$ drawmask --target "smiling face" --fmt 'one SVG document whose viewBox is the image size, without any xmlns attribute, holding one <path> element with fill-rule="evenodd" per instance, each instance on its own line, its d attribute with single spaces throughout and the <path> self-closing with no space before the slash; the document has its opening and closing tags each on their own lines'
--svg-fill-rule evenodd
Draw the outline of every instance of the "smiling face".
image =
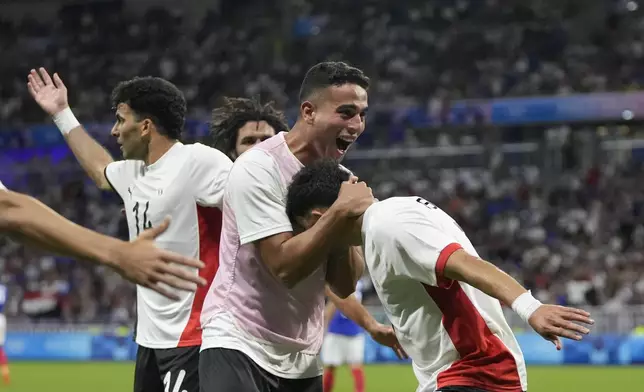
<svg viewBox="0 0 644 392">
<path fill-rule="evenodd" d="M 313 95 L 310 100 L 304 101 L 301 106 L 302 118 L 311 126 L 310 141 L 322 157 L 340 159 L 363 132 L 365 128 L 366 114 L 368 106 L 367 90 L 357 84 L 347 83 L 339 86 L 334 85 L 323 89 Z"/>
</svg>

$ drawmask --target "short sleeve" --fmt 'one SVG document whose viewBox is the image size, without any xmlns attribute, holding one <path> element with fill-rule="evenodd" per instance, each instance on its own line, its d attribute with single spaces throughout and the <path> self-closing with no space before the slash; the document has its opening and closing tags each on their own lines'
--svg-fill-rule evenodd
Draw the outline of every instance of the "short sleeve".
<svg viewBox="0 0 644 392">
<path fill-rule="evenodd" d="M 243 154 L 234 164 L 231 170 L 225 196 L 225 204 L 233 211 L 242 245 L 250 243 L 279 233 L 292 231 L 292 227 L 285 210 L 285 191 L 281 179 L 278 166 L 274 159 L 263 151 L 256 149 L 252 149 Z"/>
<path fill-rule="evenodd" d="M 403 212 L 398 211 L 385 219 L 380 219 L 380 236 L 390 236 L 391 238 L 382 242 L 396 248 L 388 252 L 395 252 L 397 257 L 390 257 L 384 262 L 391 263 L 390 267 L 396 275 L 410 278 L 432 286 L 443 287 L 449 287 L 450 280 L 444 277 L 444 271 L 447 261 L 453 252 L 462 248 L 457 239 L 447 234 L 423 214 L 412 208 Z"/>
<path fill-rule="evenodd" d="M 7 190 L 7 189 L 1 181 L 0 182 L 0 190 Z"/>
<path fill-rule="evenodd" d="M 224 154 L 216 149 L 198 143 L 191 146 L 191 156 L 192 160 L 191 171 L 191 180 L 194 185 L 194 193 L 198 205 L 209 207 L 221 207 L 223 203 L 224 192 L 232 164 L 232 161 Z"/>
<path fill-rule="evenodd" d="M 137 177 L 139 176 L 143 166 L 143 161 L 131 160 L 124 160 L 112 162 L 105 167 L 104 173 L 106 178 L 112 189 L 116 192 L 124 199 L 128 191 L 128 188 Z"/>
</svg>

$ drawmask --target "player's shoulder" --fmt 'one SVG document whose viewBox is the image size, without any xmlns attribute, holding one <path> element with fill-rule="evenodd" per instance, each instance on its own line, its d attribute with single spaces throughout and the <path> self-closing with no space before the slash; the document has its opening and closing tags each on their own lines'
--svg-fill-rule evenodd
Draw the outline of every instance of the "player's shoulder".
<svg viewBox="0 0 644 392">
<path fill-rule="evenodd" d="M 205 145 L 201 143 L 195 143 L 183 145 L 184 154 L 188 156 L 196 159 L 200 159 L 217 160 L 224 162 L 232 162 L 230 158 L 218 149 Z"/>
<path fill-rule="evenodd" d="M 263 149 L 256 148 L 252 148 L 240 155 L 235 162 L 233 166 L 244 168 L 254 167 L 258 167 L 263 168 L 269 170 L 275 170 L 278 166 L 276 158 L 268 151 Z"/>
<path fill-rule="evenodd" d="M 371 231 L 376 235 L 380 234 L 390 236 L 390 233 L 403 231 L 406 223 L 411 223 L 425 221 L 427 220 L 426 211 L 427 207 L 418 202 L 418 197 L 413 196 L 411 197 L 393 197 L 379 201 L 370 206 L 364 214 L 363 223 Z"/>
<path fill-rule="evenodd" d="M 145 165 L 144 161 L 140 160 L 126 159 L 110 162 L 105 168 L 106 174 L 116 174 L 120 173 L 123 174 L 127 173 L 128 174 L 135 175 L 143 170 Z"/>
</svg>

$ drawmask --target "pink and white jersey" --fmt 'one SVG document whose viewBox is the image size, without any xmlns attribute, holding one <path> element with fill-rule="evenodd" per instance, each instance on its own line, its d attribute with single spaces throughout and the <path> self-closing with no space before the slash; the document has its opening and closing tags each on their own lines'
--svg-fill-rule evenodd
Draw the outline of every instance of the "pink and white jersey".
<svg viewBox="0 0 644 392">
<path fill-rule="evenodd" d="M 279 233 L 293 231 L 285 210 L 288 184 L 303 165 L 288 148 L 282 132 L 241 155 L 235 162 L 231 171 L 224 198 L 223 217 L 219 271 L 207 295 L 202 313 L 203 339 L 202 349 L 225 348 L 241 351 L 267 371 L 279 377 L 295 379 L 319 376 L 323 372 L 319 354 L 323 336 L 323 323 L 325 268 L 321 267 L 293 288 L 289 289 L 271 273 L 261 259 L 254 242 Z"/>
<path fill-rule="evenodd" d="M 495 392 L 518 392 L 527 390 L 527 374 L 522 352 L 504 316 L 499 301 L 464 283 L 444 278 L 443 272 L 449 256 L 458 249 L 463 249 L 472 255 L 479 256 L 460 226 L 447 214 L 420 197 L 397 197 L 374 203 L 364 214 L 362 229 L 365 259 L 376 291 L 403 347 L 413 360 L 413 368 L 419 383 L 418 392 L 428 392 L 447 386 L 469 386 Z"/>
<path fill-rule="evenodd" d="M 219 151 L 201 144 L 186 145 L 177 142 L 171 149 L 152 165 L 145 166 L 142 161 L 128 160 L 113 162 L 106 167 L 105 175 L 112 187 L 123 199 L 129 227 L 130 240 L 134 239 L 143 231 L 162 222 L 168 215 L 171 219 L 170 227 L 155 240 L 158 247 L 201 260 L 207 265 L 200 271 L 193 269 L 210 283 L 218 268 L 219 243 L 221 228 L 221 211 L 224 189 L 232 163 L 229 158 Z M 180 297 L 176 302 L 144 287 L 137 286 L 137 316 L 136 343 L 147 348 L 162 349 L 201 345 L 201 335 L 199 318 L 207 288 L 200 288 L 195 292 L 177 291 Z"/>
</svg>

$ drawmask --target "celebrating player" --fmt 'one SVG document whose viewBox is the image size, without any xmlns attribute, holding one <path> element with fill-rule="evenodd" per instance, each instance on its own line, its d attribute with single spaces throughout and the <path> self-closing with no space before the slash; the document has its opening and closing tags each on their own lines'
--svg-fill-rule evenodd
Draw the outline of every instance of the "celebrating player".
<svg viewBox="0 0 644 392">
<path fill-rule="evenodd" d="M 213 110 L 210 126 L 213 146 L 229 156 L 233 161 L 248 149 L 280 132 L 288 132 L 288 126 L 285 115 L 273 107 L 271 103 L 261 104 L 257 99 L 239 98 L 226 98 L 224 105 Z M 379 324 L 360 303 L 356 296 L 352 295 L 344 299 L 337 296 L 327 287 L 326 292 L 334 307 L 339 309 L 350 320 L 367 331 L 374 339 L 380 343 L 391 346 L 397 355 L 403 359 L 406 355 L 394 337 L 392 328 Z M 356 371 L 356 375 L 362 374 Z"/>
<path fill-rule="evenodd" d="M 324 392 L 331 392 L 333 389 L 336 368 L 345 364 L 349 366 L 354 380 L 354 392 L 365 392 L 365 382 L 363 365 L 365 341 L 363 333 L 359 325 L 355 322 L 347 317 L 336 307 L 335 303 L 331 300 L 327 304 L 325 311 L 325 322 L 327 325 L 327 332 L 325 336 L 322 348 L 322 357 L 325 366 L 323 377 L 323 384 Z M 361 301 L 364 284 L 363 279 L 359 280 L 356 288 L 355 297 L 357 301 Z"/>
<path fill-rule="evenodd" d="M 165 220 L 160 226 L 144 231 L 135 242 L 126 242 L 80 227 L 61 216 L 35 199 L 25 195 L 8 191 L 0 181 L 0 233 L 8 235 L 13 238 L 48 251 L 85 260 L 93 261 L 112 268 L 128 280 L 146 287 L 170 298 L 176 298 L 176 294 L 165 286 L 194 291 L 196 284 L 204 286 L 206 281 L 182 268 L 170 264 L 174 263 L 200 269 L 204 266 L 202 262 L 164 250 L 159 249 L 154 246 L 153 240 L 167 229 L 170 220 Z"/>
<path fill-rule="evenodd" d="M 503 314 L 500 302 L 510 306 L 539 334 L 561 348 L 560 336 L 579 341 L 590 330 L 575 322 L 592 324 L 589 314 L 583 310 L 551 305 L 543 305 L 516 281 L 493 265 L 481 259 L 460 226 L 448 215 L 430 202 L 418 197 L 397 197 L 378 202 L 373 200 L 362 216 L 354 220 L 344 233 L 354 244 L 363 246 L 367 266 L 377 293 L 402 345 L 413 360 L 413 368 L 420 385 L 417 391 L 499 391 L 518 392 L 527 390 L 526 368 L 521 350 Z M 294 225 L 313 232 L 342 194 L 342 188 L 349 175 L 332 160 L 322 160 L 302 169 L 294 178 L 288 190 L 287 212 Z"/>
<path fill-rule="evenodd" d="M 156 241 L 159 246 L 187 256 L 202 259 L 206 265 L 199 273 L 210 282 L 217 271 L 221 222 L 221 206 L 224 188 L 232 162 L 222 152 L 200 144 L 184 145 L 179 140 L 186 114 L 186 102 L 182 93 L 171 82 L 155 77 L 135 78 L 118 84 L 112 94 L 112 102 L 116 111 L 116 122 L 111 133 L 116 138 L 126 160 L 115 162 L 106 150 L 90 137 L 77 121 L 68 105 L 66 87 L 56 73 L 52 79 L 42 67 L 39 73 L 32 69 L 28 79 L 29 90 L 36 101 L 52 117 L 81 165 L 100 188 L 115 190 L 124 201 L 131 239 L 135 239 L 143 230 L 160 224 L 168 214 L 175 223 Z M 137 289 L 137 318 L 136 341 L 139 346 L 136 358 L 134 392 L 172 390 L 198 392 L 198 362 L 201 339 L 199 319 L 205 291 L 177 292 L 178 300 L 171 301 L 139 285 Z"/>
<path fill-rule="evenodd" d="M 371 200 L 370 190 L 363 186 L 348 183 L 334 210 L 316 226 L 317 230 L 295 236 L 285 211 L 287 186 L 294 174 L 304 165 L 324 156 L 341 157 L 363 131 L 367 104 L 368 80 L 361 71 L 342 63 L 322 63 L 313 67 L 306 75 L 300 94 L 300 117 L 289 134 L 282 132 L 247 151 L 237 159 L 231 171 L 224 198 L 224 215 L 220 269 L 207 295 L 202 314 L 203 340 L 200 364 L 201 387 L 203 391 L 322 391 L 320 352 L 322 337 L 325 282 L 343 298 L 354 292 L 356 279 L 363 269 L 362 258 L 353 248 L 349 258 L 349 248 L 337 234 L 350 216 L 361 213 L 362 204 Z M 382 333 L 381 340 L 395 340 L 393 333 L 388 329 Z M 332 252 L 340 258 L 328 257 Z"/>
</svg>

